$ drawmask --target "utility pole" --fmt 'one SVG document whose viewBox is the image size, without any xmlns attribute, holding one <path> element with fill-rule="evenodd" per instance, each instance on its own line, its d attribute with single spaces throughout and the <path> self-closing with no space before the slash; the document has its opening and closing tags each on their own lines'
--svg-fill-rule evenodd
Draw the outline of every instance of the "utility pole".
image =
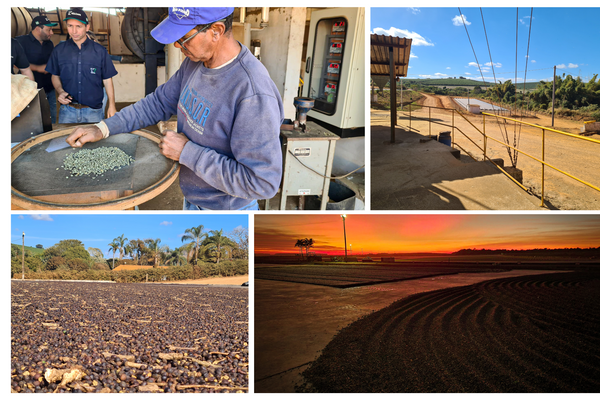
<svg viewBox="0 0 600 400">
<path fill-rule="evenodd" d="M 554 66 L 553 88 L 552 95 L 552 127 L 554 127 L 554 117 L 555 99 L 555 90 L 556 72 L 556 66 Z"/>
<path fill-rule="evenodd" d="M 24 280 L 24 240 L 25 234 L 23 231 L 22 236 L 22 280 Z"/>
<path fill-rule="evenodd" d="M 344 214 L 341 216 L 343 219 L 344 235 L 345 253 L 345 257 L 344 262 L 347 262 L 347 250 L 346 231 L 345 224 L 346 214 Z"/>
</svg>

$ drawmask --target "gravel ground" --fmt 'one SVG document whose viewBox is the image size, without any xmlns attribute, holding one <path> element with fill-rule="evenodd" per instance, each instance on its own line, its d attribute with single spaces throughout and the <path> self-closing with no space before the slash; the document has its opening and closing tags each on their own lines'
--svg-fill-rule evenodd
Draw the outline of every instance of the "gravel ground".
<svg viewBox="0 0 600 400">
<path fill-rule="evenodd" d="M 11 391 L 17 392 L 248 392 L 248 290 L 241 288 L 169 286 L 163 285 L 95 283 L 45 282 L 25 282 L 12 282 L 11 299 Z"/>
<path fill-rule="evenodd" d="M 382 265 L 373 263 L 352 265 L 296 265 L 292 267 L 286 266 L 255 267 L 255 279 L 262 279 L 292 282 L 326 286 L 338 288 L 346 288 L 421 278 L 455 274 L 463 272 L 490 272 L 503 269 L 498 267 L 473 265 L 468 266 L 464 265 L 457 266 L 453 265 L 439 266 L 439 263 L 411 263 Z"/>
<path fill-rule="evenodd" d="M 491 280 L 464 287 L 459 287 L 410 296 L 359 320 L 342 330 L 326 347 L 319 358 L 303 373 L 305 381 L 297 390 L 324 392 L 600 392 L 600 305 L 597 301 L 600 293 L 600 273 L 571 272 Z"/>
</svg>

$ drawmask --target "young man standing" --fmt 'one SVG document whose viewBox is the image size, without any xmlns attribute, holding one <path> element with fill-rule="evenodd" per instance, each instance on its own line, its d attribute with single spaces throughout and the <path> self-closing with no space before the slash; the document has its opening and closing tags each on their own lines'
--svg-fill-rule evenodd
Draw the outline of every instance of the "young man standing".
<svg viewBox="0 0 600 400">
<path fill-rule="evenodd" d="M 87 32 L 89 28 L 87 15 L 80 9 L 72 9 L 67 12 L 65 20 L 70 37 L 67 41 L 59 43 L 52 54 L 46 66 L 46 71 L 52 74 L 52 82 L 56 91 L 60 108 L 59 123 L 99 122 L 103 119 L 102 102 L 104 94 L 103 88 L 106 88 L 108 99 L 106 115 L 111 118 L 116 112 L 114 89 L 112 78 L 117 72 L 105 48 L 87 37 Z"/>
</svg>

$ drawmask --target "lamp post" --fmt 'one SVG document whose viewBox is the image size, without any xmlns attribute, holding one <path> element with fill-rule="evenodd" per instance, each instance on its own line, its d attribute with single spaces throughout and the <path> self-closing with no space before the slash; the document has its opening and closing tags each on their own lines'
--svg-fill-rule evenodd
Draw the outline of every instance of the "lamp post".
<svg viewBox="0 0 600 400">
<path fill-rule="evenodd" d="M 24 280 L 24 240 L 25 234 L 23 231 L 22 236 L 22 280 Z"/>
<path fill-rule="evenodd" d="M 344 236 L 345 251 L 345 255 L 344 262 L 347 262 L 347 251 L 346 236 L 346 232 L 345 223 L 346 215 L 344 214 L 340 216 L 343 218 Z"/>
</svg>

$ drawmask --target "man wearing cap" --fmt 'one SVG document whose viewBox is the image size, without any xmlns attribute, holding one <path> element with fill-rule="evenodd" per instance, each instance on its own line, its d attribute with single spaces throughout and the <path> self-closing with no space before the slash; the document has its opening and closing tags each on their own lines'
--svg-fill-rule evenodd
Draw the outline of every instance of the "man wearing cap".
<svg viewBox="0 0 600 400">
<path fill-rule="evenodd" d="M 81 9 L 72 9 L 67 12 L 65 20 L 70 38 L 64 42 L 59 43 L 51 55 L 45 69 L 52 75 L 52 82 L 56 90 L 60 106 L 59 123 L 99 122 L 103 119 L 102 102 L 104 94 L 103 87 L 107 90 L 108 100 L 106 113 L 108 118 L 116 113 L 113 82 L 112 78 L 117 72 L 105 48 L 101 45 L 88 38 L 86 34 L 89 29 L 87 14 Z"/>
<path fill-rule="evenodd" d="M 45 92 L 50 106 L 51 122 L 56 123 L 57 106 L 56 101 L 56 93 L 51 79 L 51 75 L 46 72 L 46 65 L 54 48 L 54 44 L 50 39 L 53 34 L 52 27 L 57 25 L 57 23 L 53 23 L 45 16 L 36 16 L 31 23 L 32 30 L 29 34 L 16 37 L 16 39 L 23 48 L 30 64 L 30 67 L 33 72 L 33 76 L 38 85 L 38 89 L 43 88 Z"/>
<path fill-rule="evenodd" d="M 181 189 L 185 197 L 184 209 L 235 210 L 258 210 L 257 199 L 269 199 L 276 194 L 281 180 L 282 158 L 279 131 L 283 118 L 283 109 L 280 94 L 264 67 L 247 48 L 234 39 L 231 29 L 233 18 L 233 8 L 201 8 L 171 7 L 167 18 L 150 33 L 159 42 L 165 44 L 175 42 L 187 58 L 176 73 L 164 84 L 140 101 L 122 110 L 113 117 L 96 125 L 77 128 L 66 140 L 72 147 L 80 147 L 85 143 L 100 140 L 104 137 L 145 127 L 177 115 L 177 132 L 166 131 L 159 145 L 162 155 L 180 162 L 181 168 L 179 177 Z"/>
</svg>

